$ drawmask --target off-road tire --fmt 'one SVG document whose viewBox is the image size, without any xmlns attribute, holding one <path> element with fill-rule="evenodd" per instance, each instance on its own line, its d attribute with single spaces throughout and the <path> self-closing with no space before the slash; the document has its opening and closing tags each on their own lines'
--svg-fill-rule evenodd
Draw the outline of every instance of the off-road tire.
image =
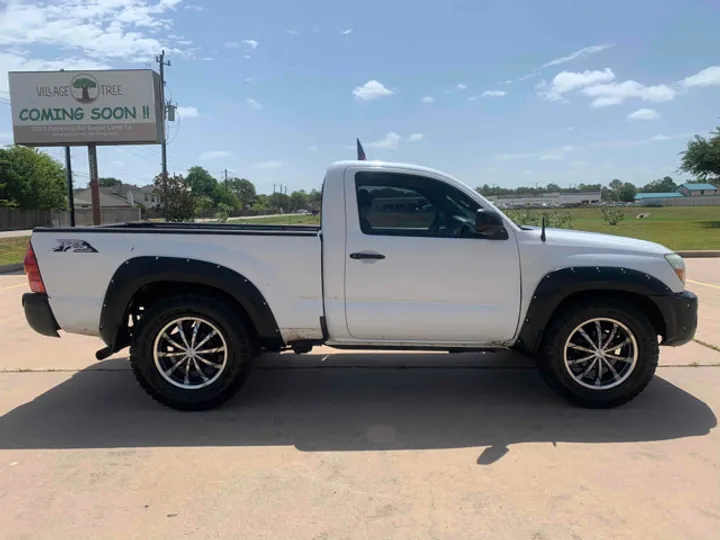
<svg viewBox="0 0 720 540">
<path fill-rule="evenodd" d="M 199 295 L 186 294 L 160 301 L 143 314 L 134 331 L 130 352 L 130 364 L 135 377 L 143 389 L 155 400 L 164 405 L 177 410 L 192 411 L 206 410 L 218 407 L 235 395 L 247 378 L 254 353 L 250 333 L 244 321 L 226 303 Z M 179 317 L 191 317 L 199 316 L 209 321 L 222 333 L 228 348 L 227 365 L 218 379 L 204 388 L 190 390 L 177 387 L 168 382 L 159 372 L 154 362 L 153 349 L 156 337 L 166 324 Z"/>
<path fill-rule="evenodd" d="M 633 399 L 641 393 L 652 379 L 658 363 L 659 355 L 658 333 L 646 315 L 633 305 L 621 299 L 598 299 L 582 301 L 568 307 L 554 317 L 546 330 L 538 361 L 538 366 L 541 376 L 556 393 L 576 405 L 588 408 L 599 409 L 616 407 Z M 597 390 L 586 388 L 572 378 L 565 367 L 564 358 L 564 347 L 569 336 L 578 325 L 596 318 L 608 318 L 617 320 L 627 326 L 634 335 L 638 346 L 637 362 L 631 375 L 618 386 L 605 390 Z"/>
</svg>

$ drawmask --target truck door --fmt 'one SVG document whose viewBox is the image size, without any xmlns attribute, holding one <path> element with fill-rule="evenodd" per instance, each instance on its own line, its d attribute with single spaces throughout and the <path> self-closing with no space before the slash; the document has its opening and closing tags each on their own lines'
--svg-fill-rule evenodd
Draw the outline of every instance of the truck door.
<svg viewBox="0 0 720 540">
<path fill-rule="evenodd" d="M 500 342 L 511 339 L 517 329 L 520 305 L 520 275 L 518 250 L 514 232 L 510 229 L 508 239 L 493 240 L 477 236 L 473 220 L 481 203 L 457 187 L 441 179 L 410 172 L 369 171 L 349 168 L 345 173 L 346 217 L 345 307 L 348 332 L 354 338 L 371 341 L 385 341 L 484 344 Z"/>
</svg>

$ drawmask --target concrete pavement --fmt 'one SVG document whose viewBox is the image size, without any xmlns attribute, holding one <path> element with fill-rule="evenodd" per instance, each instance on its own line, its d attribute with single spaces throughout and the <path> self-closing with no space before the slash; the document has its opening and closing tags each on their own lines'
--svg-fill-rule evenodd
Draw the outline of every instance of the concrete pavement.
<svg viewBox="0 0 720 540">
<path fill-rule="evenodd" d="M 29 236 L 32 234 L 32 230 L 14 230 L 10 231 L 0 231 L 0 238 L 7 238 L 18 237 Z"/>
<path fill-rule="evenodd" d="M 239 395 L 223 409 L 201 413 L 179 413 L 157 406 L 137 387 L 122 353 L 102 363 L 92 359 L 100 341 L 68 334 L 57 340 L 35 335 L 25 323 L 18 301 L 27 288 L 24 275 L 0 276 L 0 392 L 0 538 L 104 538 L 135 539 L 159 538 L 334 539 L 352 538 L 633 539 L 707 539 L 720 537 L 720 439 L 717 428 L 720 394 L 720 352 L 694 342 L 678 349 L 663 348 L 657 377 L 639 399 L 612 411 L 591 411 L 569 407 L 545 387 L 526 358 L 504 354 L 390 354 L 342 353 L 321 347 L 301 357 L 286 354 L 263 358 Z M 688 287 L 701 297 L 701 340 L 720 346 L 720 261 L 688 260 Z"/>
</svg>

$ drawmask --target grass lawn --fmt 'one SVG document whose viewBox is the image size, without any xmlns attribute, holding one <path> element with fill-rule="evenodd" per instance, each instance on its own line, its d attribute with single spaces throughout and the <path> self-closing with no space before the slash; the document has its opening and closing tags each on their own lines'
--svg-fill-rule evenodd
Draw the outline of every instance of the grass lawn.
<svg viewBox="0 0 720 540">
<path fill-rule="evenodd" d="M 22 263 L 30 237 L 25 236 L 23 237 L 0 238 L 0 265 L 6 265 L 18 263 Z"/>
<path fill-rule="evenodd" d="M 599 208 L 575 209 L 567 209 L 573 216 L 574 229 L 624 236 L 656 242 L 676 250 L 703 250 L 720 249 L 720 206 L 709 206 L 707 207 L 672 207 L 656 208 L 628 207 L 623 210 L 627 217 L 615 226 L 607 225 L 604 221 Z M 650 215 L 643 219 L 637 219 L 636 216 L 642 213 Z"/>
<path fill-rule="evenodd" d="M 622 209 L 626 216 L 625 220 L 614 226 L 606 225 L 599 208 L 559 209 L 561 213 L 569 212 L 572 216 L 574 229 L 624 236 L 656 242 L 676 250 L 705 250 L 720 249 L 720 206 L 709 206 L 705 207 L 666 207 L 660 208 L 626 207 Z M 298 224 L 319 224 L 321 216 L 287 214 L 288 216 L 260 218 L 249 220 L 230 220 L 235 223 Z M 647 218 L 637 220 L 636 216 L 641 213 L 650 214 Z"/>
<path fill-rule="evenodd" d="M 261 217 L 252 219 L 232 218 L 227 221 L 230 223 L 257 224 L 270 224 L 285 225 L 289 224 L 298 225 L 307 224 L 316 225 L 320 225 L 320 215 L 314 216 L 305 214 L 288 214 L 281 216 Z"/>
</svg>

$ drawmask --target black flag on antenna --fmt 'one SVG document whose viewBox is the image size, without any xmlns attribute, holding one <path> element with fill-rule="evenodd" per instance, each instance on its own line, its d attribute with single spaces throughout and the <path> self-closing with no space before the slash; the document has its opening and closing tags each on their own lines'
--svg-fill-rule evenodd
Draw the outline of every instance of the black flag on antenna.
<svg viewBox="0 0 720 540">
<path fill-rule="evenodd" d="M 356 138 L 357 146 L 357 160 L 366 160 L 366 155 L 362 145 L 358 138 L 357 140 Z"/>
</svg>

